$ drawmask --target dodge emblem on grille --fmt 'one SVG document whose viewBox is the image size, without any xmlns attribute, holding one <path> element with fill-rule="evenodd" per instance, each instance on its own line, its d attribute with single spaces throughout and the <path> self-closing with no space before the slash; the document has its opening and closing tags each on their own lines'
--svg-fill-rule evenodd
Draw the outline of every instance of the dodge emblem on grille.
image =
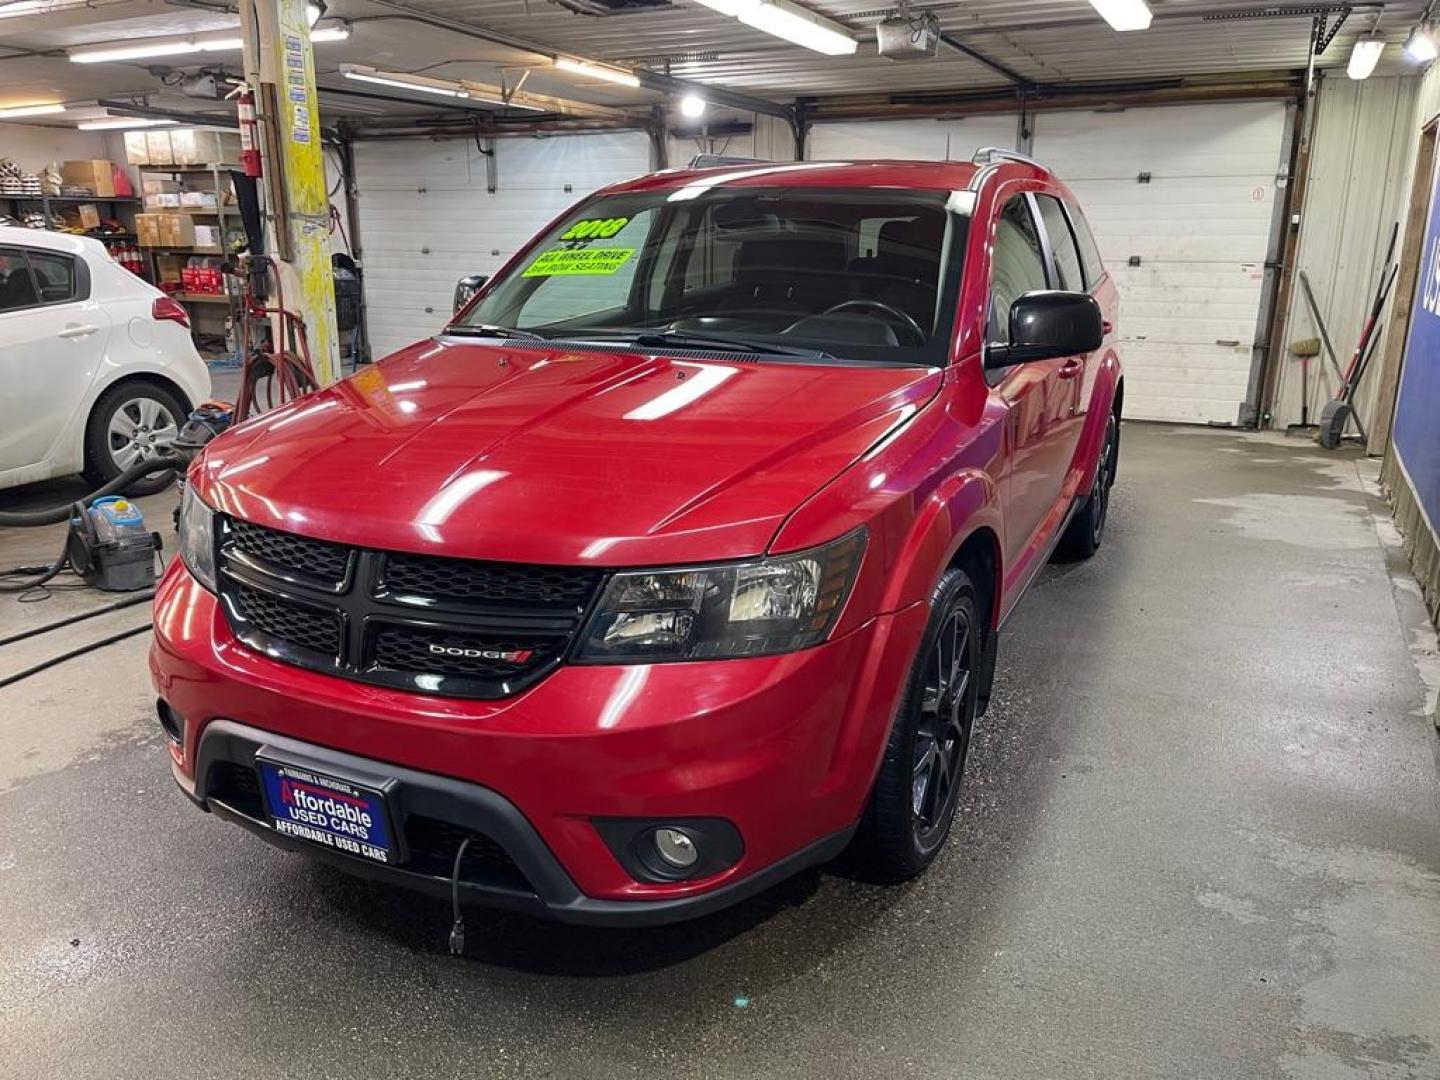
<svg viewBox="0 0 1440 1080">
<path fill-rule="evenodd" d="M 503 651 L 499 650 L 470 648 L 431 643 L 428 647 L 429 653 L 437 655 L 494 660 L 515 664 L 523 663 L 533 655 L 533 650 L 521 650 Z"/>
</svg>

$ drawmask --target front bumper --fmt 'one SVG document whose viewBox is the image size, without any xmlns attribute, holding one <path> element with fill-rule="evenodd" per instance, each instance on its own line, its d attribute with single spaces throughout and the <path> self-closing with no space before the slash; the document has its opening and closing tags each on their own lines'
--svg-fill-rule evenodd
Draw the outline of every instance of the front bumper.
<svg viewBox="0 0 1440 1080">
<path fill-rule="evenodd" d="M 492 837 L 514 870 L 465 881 L 466 888 L 494 903 L 581 922 L 661 922 L 688 917 L 739 899 L 840 850 L 863 808 L 927 612 L 922 604 L 874 619 L 844 637 L 802 652 L 774 657 L 696 663 L 562 667 L 538 685 L 501 702 L 440 698 L 367 685 L 282 664 L 235 641 L 213 595 L 201 588 L 177 561 L 158 587 L 151 667 L 157 691 L 179 720 L 179 740 L 171 747 L 175 777 L 189 796 L 284 847 L 298 843 L 272 833 L 262 810 L 247 812 L 210 790 L 212 762 L 250 764 L 259 745 L 286 752 L 348 776 L 397 778 L 420 814 Z M 624 869 L 593 823 L 605 818 L 723 818 L 738 828 L 745 849 L 736 863 L 703 879 L 663 883 L 637 881 Z M 385 867 L 300 842 L 305 852 L 342 861 L 346 868 L 425 888 L 448 887 L 449 867 Z"/>
<path fill-rule="evenodd" d="M 458 888 L 492 905 L 568 922 L 593 925 L 658 925 L 701 916 L 749 897 L 807 867 L 834 858 L 849 841 L 853 826 L 828 836 L 757 872 L 701 894 L 640 901 L 597 899 L 583 895 L 525 816 L 503 796 L 482 786 L 402 768 L 278 736 L 227 720 L 216 720 L 206 726 L 199 745 L 196 771 L 198 783 L 173 764 L 172 771 L 179 788 L 196 804 L 259 835 L 273 845 L 331 862 L 350 872 L 442 896 L 449 895 L 452 885 L 447 859 L 413 851 L 409 862 L 396 866 L 383 865 L 283 835 L 272 828 L 262 806 L 243 791 L 224 786 L 225 766 L 252 770 L 256 752 L 263 747 L 288 762 L 378 785 L 392 780 L 388 803 L 398 830 L 420 819 L 490 838 L 495 846 L 463 869 Z"/>
</svg>

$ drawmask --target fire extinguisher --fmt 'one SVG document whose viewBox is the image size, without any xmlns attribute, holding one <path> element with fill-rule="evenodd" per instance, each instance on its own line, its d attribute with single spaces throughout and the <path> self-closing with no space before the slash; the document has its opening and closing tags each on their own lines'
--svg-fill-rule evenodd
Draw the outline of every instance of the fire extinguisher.
<svg viewBox="0 0 1440 1080">
<path fill-rule="evenodd" d="M 254 92 L 247 86 L 242 86 L 237 97 L 241 150 L 240 159 L 244 174 L 251 178 L 259 178 L 263 175 L 262 170 Z"/>
</svg>

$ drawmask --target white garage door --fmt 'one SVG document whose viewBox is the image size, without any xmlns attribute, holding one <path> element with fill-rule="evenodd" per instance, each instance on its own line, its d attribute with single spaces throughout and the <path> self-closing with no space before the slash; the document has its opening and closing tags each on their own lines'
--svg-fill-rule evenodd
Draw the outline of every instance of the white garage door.
<svg viewBox="0 0 1440 1080">
<path fill-rule="evenodd" d="M 1266 275 L 1264 270 L 1272 229 L 1276 178 L 1281 168 L 1287 109 L 1283 103 L 1251 102 L 1140 109 L 1106 113 L 1045 113 L 1035 118 L 1033 152 L 1071 186 L 1085 211 L 1121 296 L 1122 357 L 1126 366 L 1126 415 L 1133 418 L 1190 422 L 1235 422 L 1245 399 Z"/>
<path fill-rule="evenodd" d="M 650 167 L 648 138 L 639 131 L 542 138 L 502 138 L 494 141 L 497 191 L 488 192 L 486 162 L 473 140 L 360 142 L 356 146 L 357 205 L 364 258 L 367 322 L 374 356 L 378 358 L 435 332 L 449 315 L 455 282 L 467 274 L 493 272 L 543 225 L 583 196 L 604 185 L 645 173 Z"/>
<path fill-rule="evenodd" d="M 885 159 L 951 160 L 969 161 L 978 148 L 990 146 L 1013 148 L 1017 145 L 1018 117 L 1013 113 L 952 120 L 907 120 L 840 123 L 816 123 L 809 132 L 806 157 L 810 160 Z"/>
</svg>

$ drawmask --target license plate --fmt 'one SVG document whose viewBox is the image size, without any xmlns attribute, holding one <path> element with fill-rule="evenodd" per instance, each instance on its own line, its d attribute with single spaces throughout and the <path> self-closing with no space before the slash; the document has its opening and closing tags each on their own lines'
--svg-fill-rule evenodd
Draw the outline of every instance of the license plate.
<svg viewBox="0 0 1440 1080">
<path fill-rule="evenodd" d="M 385 798 L 383 791 L 292 764 L 257 759 L 272 827 L 280 834 L 304 840 L 378 863 L 389 864 L 396 862 L 396 851 Z"/>
</svg>

